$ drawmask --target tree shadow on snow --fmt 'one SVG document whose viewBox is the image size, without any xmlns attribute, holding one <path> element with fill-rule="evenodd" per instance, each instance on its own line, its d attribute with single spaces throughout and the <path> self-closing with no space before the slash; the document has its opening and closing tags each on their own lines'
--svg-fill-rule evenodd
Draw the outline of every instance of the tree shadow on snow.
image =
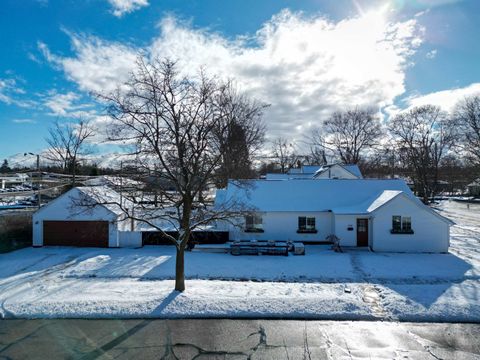
<svg viewBox="0 0 480 360">
<path fill-rule="evenodd" d="M 173 289 L 168 296 L 164 298 L 158 306 L 154 309 L 152 313 L 156 315 L 163 314 L 164 314 L 169 305 L 182 293 Z"/>
<path fill-rule="evenodd" d="M 373 261 L 367 268 L 365 280 L 368 282 L 376 283 L 390 289 L 406 298 L 408 302 L 413 302 L 429 308 L 453 286 L 461 283 L 467 280 L 480 280 L 480 276 L 477 273 L 467 274 L 474 267 L 470 263 L 451 253 L 446 254 L 375 254 L 385 258 L 383 266 L 384 276 L 378 276 L 372 268 L 376 261 Z"/>
</svg>

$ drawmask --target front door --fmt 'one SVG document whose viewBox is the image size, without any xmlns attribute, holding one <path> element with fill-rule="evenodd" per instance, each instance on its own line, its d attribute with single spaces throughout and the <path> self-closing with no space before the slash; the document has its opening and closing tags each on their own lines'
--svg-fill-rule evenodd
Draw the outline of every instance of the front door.
<svg viewBox="0 0 480 360">
<path fill-rule="evenodd" d="M 363 247 L 368 246 L 368 219 L 357 219 L 357 246 L 359 247 Z"/>
</svg>

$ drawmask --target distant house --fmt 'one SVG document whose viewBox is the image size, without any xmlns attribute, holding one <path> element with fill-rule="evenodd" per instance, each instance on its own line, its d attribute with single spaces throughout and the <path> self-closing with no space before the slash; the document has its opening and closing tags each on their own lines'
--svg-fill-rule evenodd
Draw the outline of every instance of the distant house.
<svg viewBox="0 0 480 360">
<path fill-rule="evenodd" d="M 333 179 L 359 179 L 363 178 L 360 170 L 358 166 L 354 164 L 330 164 L 328 165 L 304 165 L 299 168 L 290 169 L 286 174 L 280 173 L 267 173 L 265 177 L 266 180 L 275 180 L 298 179 L 324 179 L 328 178 Z"/>
<path fill-rule="evenodd" d="M 354 164 L 334 164 L 328 165 L 323 166 L 315 172 L 313 177 L 316 179 L 362 179 L 363 177 L 358 165 Z"/>
<path fill-rule="evenodd" d="M 409 252 L 447 252 L 449 245 L 449 228 L 453 223 L 430 208 L 417 199 L 403 180 L 349 179 L 292 179 L 290 180 L 251 180 L 246 183 L 229 182 L 227 188 L 217 191 L 216 206 L 221 207 L 223 203 L 236 202 L 251 210 L 245 218 L 236 220 L 236 226 L 228 224 L 218 225 L 229 231 L 230 240 L 288 240 L 312 243 L 325 241 L 330 234 L 339 237 L 341 246 L 368 247 L 376 251 Z"/>
<path fill-rule="evenodd" d="M 472 196 L 480 196 L 480 178 L 479 178 L 467 185 L 469 195 Z"/>
<path fill-rule="evenodd" d="M 26 183 L 29 179 L 28 175 L 24 173 L 17 173 L 15 174 L 11 174 L 3 176 L 0 176 L 0 181 L 1 183 L 0 188 L 2 189 L 6 189 L 4 188 L 12 186 L 17 185 L 22 185 Z"/>
</svg>

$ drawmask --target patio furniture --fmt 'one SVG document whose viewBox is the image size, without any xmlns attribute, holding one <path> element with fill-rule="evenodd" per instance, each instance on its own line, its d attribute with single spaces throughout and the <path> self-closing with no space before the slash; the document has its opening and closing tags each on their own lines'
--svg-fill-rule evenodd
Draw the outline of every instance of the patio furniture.
<svg viewBox="0 0 480 360">
<path fill-rule="evenodd" d="M 233 255 L 279 255 L 288 256 L 289 245 L 285 242 L 265 241 L 236 241 L 230 245 L 230 253 Z"/>
</svg>

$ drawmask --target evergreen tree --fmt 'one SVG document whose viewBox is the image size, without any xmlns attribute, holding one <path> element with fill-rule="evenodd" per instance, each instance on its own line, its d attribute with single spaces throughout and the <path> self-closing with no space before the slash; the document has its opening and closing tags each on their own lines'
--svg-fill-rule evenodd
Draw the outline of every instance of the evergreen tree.
<svg viewBox="0 0 480 360">
<path fill-rule="evenodd" d="M 0 168 L 0 173 L 6 173 L 11 171 L 11 167 L 10 169 L 7 159 L 4 159 L 2 166 Z"/>
</svg>

